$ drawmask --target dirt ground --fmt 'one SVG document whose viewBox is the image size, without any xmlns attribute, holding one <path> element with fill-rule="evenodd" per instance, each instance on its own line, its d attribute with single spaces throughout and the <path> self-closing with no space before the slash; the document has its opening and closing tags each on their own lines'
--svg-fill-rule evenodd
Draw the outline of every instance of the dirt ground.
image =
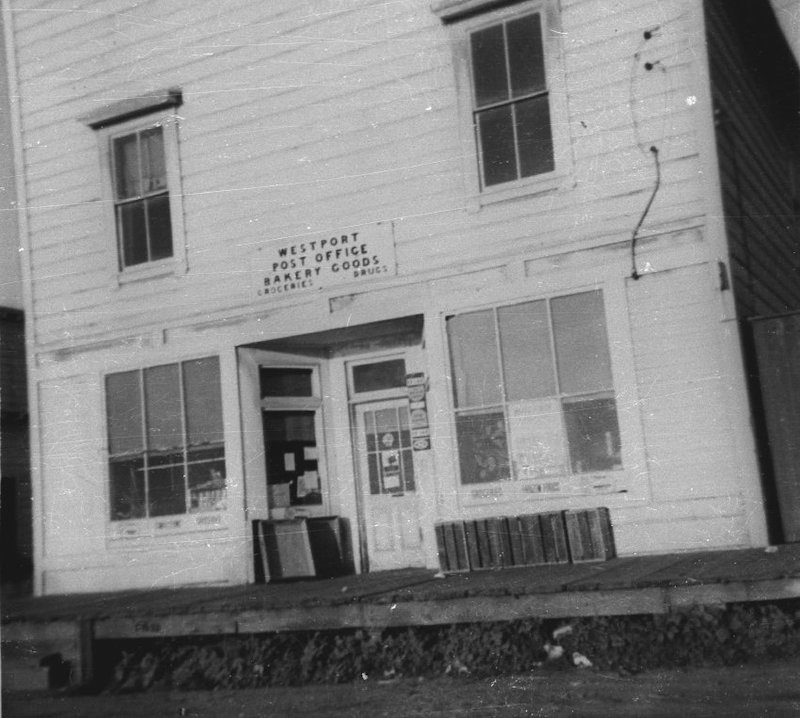
<svg viewBox="0 0 800 718">
<path fill-rule="evenodd" d="M 432 716 L 606 716 L 656 716 L 688 718 L 702 716 L 800 716 L 800 660 L 734 667 L 655 671 L 633 676 L 621 676 L 596 672 L 592 670 L 540 671 L 524 675 L 481 679 L 443 677 L 433 680 L 402 680 L 386 683 L 369 680 L 347 685 L 209 692 L 154 692 L 124 695 L 72 696 L 43 693 L 13 693 L 3 696 L 3 718 L 107 718 L 129 718 L 170 716 L 240 718 L 337 716 L 354 718 Z"/>
</svg>

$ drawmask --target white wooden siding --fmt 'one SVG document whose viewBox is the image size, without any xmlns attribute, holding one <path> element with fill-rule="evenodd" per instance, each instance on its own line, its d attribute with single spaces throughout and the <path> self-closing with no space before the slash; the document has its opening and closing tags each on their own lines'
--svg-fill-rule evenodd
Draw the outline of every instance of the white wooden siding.
<svg viewBox="0 0 800 718">
<path fill-rule="evenodd" d="M 284 0 L 267 5 L 241 1 L 227 5 L 224 15 L 206 5 L 189 10 L 161 0 L 130 4 L 101 0 L 65 12 L 57 4 L 29 3 L 13 13 L 20 71 L 28 199 L 33 245 L 33 288 L 36 340 L 45 346 L 145 328 L 152 320 L 151 307 L 158 306 L 161 325 L 181 320 L 187 306 L 210 312 L 247 305 L 241 282 L 259 245 L 290 237 L 390 219 L 396 222 L 399 280 L 433 270 L 447 276 L 457 264 L 549 252 L 567 243 L 576 250 L 630 234 L 656 179 L 651 157 L 639 147 L 632 126 L 631 105 L 640 121 L 638 139 L 659 144 L 663 184 L 643 230 L 650 232 L 703 222 L 693 108 L 685 99 L 694 93 L 684 3 L 645 1 L 609 13 L 606 2 L 562 2 L 563 47 L 574 167 L 566 189 L 468 211 L 449 33 L 423 3 L 350 2 L 310 9 Z M 109 271 L 116 250 L 111 228 L 104 223 L 96 136 L 78 119 L 104 103 L 172 85 L 184 91 L 179 128 L 189 272 L 183 281 L 150 281 L 145 304 L 132 307 L 128 292 L 114 290 Z M 642 74 L 633 53 L 655 52 L 666 70 Z M 642 43 L 642 27 L 662 27 L 651 43 Z"/>
<path fill-rule="evenodd" d="M 741 483 L 731 422 L 738 420 L 724 411 L 731 378 L 722 374 L 720 362 L 718 307 L 713 273 L 706 264 L 657 273 L 628 284 L 628 291 L 637 379 L 652 495 L 655 502 L 735 495 Z"/>
</svg>

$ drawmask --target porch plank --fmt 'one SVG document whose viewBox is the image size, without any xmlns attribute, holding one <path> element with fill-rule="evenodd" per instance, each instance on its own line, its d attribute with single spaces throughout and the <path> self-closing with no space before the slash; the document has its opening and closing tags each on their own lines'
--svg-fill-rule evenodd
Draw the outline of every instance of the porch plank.
<svg viewBox="0 0 800 718">
<path fill-rule="evenodd" d="M 635 588 L 643 585 L 643 581 L 653 573 L 667 569 L 680 561 L 681 557 L 677 555 L 657 555 L 651 556 L 616 558 L 605 562 L 593 564 L 594 572 L 586 577 L 582 577 L 568 583 L 565 588 L 570 591 L 591 590 L 607 590 Z"/>
</svg>

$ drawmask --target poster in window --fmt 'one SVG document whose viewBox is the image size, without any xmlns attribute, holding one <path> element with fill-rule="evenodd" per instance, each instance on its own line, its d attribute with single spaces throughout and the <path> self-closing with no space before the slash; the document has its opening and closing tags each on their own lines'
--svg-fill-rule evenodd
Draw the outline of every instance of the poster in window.
<svg viewBox="0 0 800 718">
<path fill-rule="evenodd" d="M 566 474 L 566 451 L 560 404 L 557 398 L 539 399 L 518 401 L 509 405 L 509 424 L 511 453 L 515 478 L 523 480 L 562 475 Z"/>
<path fill-rule="evenodd" d="M 384 450 L 380 452 L 381 456 L 381 463 L 383 482 L 383 490 L 389 492 L 401 490 L 400 479 L 400 463 L 398 450 L 393 449 L 391 450 Z"/>
<path fill-rule="evenodd" d="M 457 415 L 456 423 L 462 484 L 495 482 L 510 478 L 504 413 L 500 410 L 471 414 Z"/>
</svg>

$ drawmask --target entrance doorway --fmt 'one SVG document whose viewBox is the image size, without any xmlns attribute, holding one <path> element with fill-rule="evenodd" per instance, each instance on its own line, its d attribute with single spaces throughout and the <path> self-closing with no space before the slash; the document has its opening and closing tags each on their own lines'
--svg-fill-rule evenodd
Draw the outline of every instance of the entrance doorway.
<svg viewBox="0 0 800 718">
<path fill-rule="evenodd" d="M 395 398 L 381 401 L 355 404 L 353 408 L 359 484 L 370 571 L 385 570 L 424 565 L 416 481 L 409 423 L 408 398 Z"/>
</svg>

